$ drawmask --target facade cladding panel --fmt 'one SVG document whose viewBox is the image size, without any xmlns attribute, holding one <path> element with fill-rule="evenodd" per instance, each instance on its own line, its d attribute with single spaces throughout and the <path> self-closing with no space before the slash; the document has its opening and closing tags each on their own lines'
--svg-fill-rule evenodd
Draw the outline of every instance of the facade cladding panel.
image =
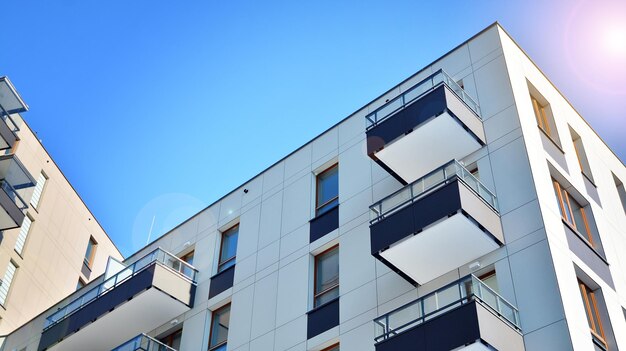
<svg viewBox="0 0 626 351">
<path fill-rule="evenodd" d="M 445 350 L 454 348 L 513 350 L 592 350 L 600 345 L 611 350 L 626 349 L 626 321 L 619 301 L 626 301 L 623 289 L 626 266 L 619 258 L 626 245 L 620 229 L 626 226 L 621 197 L 626 168 L 499 24 L 493 24 L 459 46 L 185 222 L 127 259 L 127 263 L 159 247 L 181 258 L 194 250 L 193 264 L 198 270 L 193 308 L 149 330 L 136 330 L 121 342 L 143 333 L 160 341 L 182 328 L 179 350 L 207 350 L 213 311 L 229 305 L 227 340 L 210 347 L 214 350 L 323 350 L 338 344 L 341 350 Z M 441 228 L 455 228 L 451 223 L 469 223 L 481 233 L 488 233 L 494 244 L 487 253 L 466 260 L 414 286 L 403 269 L 391 270 L 380 257 L 387 251 L 396 251 L 394 258 L 408 267 L 424 254 L 443 261 L 463 253 L 463 246 L 439 252 Z M 454 158 L 471 177 L 435 191 L 398 211 L 412 197 L 396 198 L 381 212 L 392 213 L 376 223 L 371 206 Z M 433 86 L 405 109 L 371 128 L 364 117 L 405 93 L 440 69 L 451 78 L 446 84 Z M 332 281 L 339 297 L 315 307 L 315 257 L 337 245 L 339 281 Z M 5 337 L 3 351 L 38 348 L 45 318 L 68 303 L 67 298 Z M 554 194 L 553 179 L 557 179 L 584 209 L 586 223 L 595 236 L 572 231 L 575 227 L 564 225 L 562 203 Z M 235 263 L 231 271 L 218 269 L 221 233 L 239 223 Z M 338 168 L 338 193 L 321 197 L 332 205 L 320 204 L 316 192 L 317 175 L 335 164 Z M 400 178 L 393 170 L 403 170 L 402 154 L 414 156 L 411 162 L 435 162 L 432 153 L 438 153 L 441 163 L 411 170 L 411 179 Z M 592 174 L 597 190 L 591 192 L 575 151 L 585 148 L 585 172 Z M 403 255 L 402 245 L 423 234 L 419 253 Z M 428 150 L 403 149 L 403 145 L 418 145 L 424 128 L 428 128 Z M 480 191 L 486 190 L 497 198 L 497 212 L 489 211 Z M 442 289 L 466 276 L 473 284 Z M 44 188 L 38 208 L 45 210 L 47 192 Z M 474 114 L 467 99 L 481 103 Z M 443 153 L 448 146 L 456 147 L 454 156 Z M 474 187 L 465 180 L 476 179 L 483 187 Z M 102 278 L 96 278 L 82 289 L 89 289 Z M 0 277 L 8 263 L 0 260 Z M 83 258 L 77 257 L 77 279 Z M 35 212 L 31 231 L 39 225 Z M 86 331 L 88 327 L 75 332 L 75 337 Z M 16 282 L 23 271 L 17 267 Z M 532 97 L 542 106 L 535 109 Z M 97 239 L 100 254 L 103 240 Z M 98 318 L 89 325 L 100 326 Z M 422 191 L 431 185 L 424 181 Z M 116 330 L 101 330 L 105 335 Z M 8 299 L 16 298 L 9 290 Z"/>
</svg>

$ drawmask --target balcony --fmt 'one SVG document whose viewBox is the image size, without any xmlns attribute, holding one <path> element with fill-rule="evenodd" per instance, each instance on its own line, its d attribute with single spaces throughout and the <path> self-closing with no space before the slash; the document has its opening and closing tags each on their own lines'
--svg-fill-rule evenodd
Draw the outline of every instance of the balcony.
<svg viewBox="0 0 626 351">
<path fill-rule="evenodd" d="M 25 216 L 25 211 L 28 206 L 24 199 L 29 199 L 35 186 L 35 180 L 16 157 L 14 154 L 0 156 L 0 192 L 0 206 L 3 208 L 0 211 L 0 230 L 5 230 L 20 227 Z"/>
<path fill-rule="evenodd" d="M 374 256 L 413 284 L 423 284 L 450 271 L 479 258 L 501 246 L 504 242 L 499 214 L 497 210 L 497 198 L 487 188 L 456 160 L 450 162 L 370 206 L 372 217 L 370 224 L 371 249 Z"/>
<path fill-rule="evenodd" d="M 0 121 L 0 150 L 4 150 L 13 147 L 14 143 L 18 139 L 16 134 L 19 130 L 18 126 L 12 118 L 10 114 L 25 112 L 28 108 L 19 95 L 8 78 L 6 77 L 0 77 L 0 119 L 3 121 Z"/>
<path fill-rule="evenodd" d="M 143 331 L 152 330 L 169 322 L 192 307 L 196 288 L 195 277 L 197 272 L 195 268 L 171 254 L 159 248 L 151 252 L 91 289 L 73 299 L 63 307 L 46 318 L 38 350 L 110 350 Z"/>
<path fill-rule="evenodd" d="M 375 341 L 376 351 L 409 350 L 421 351 L 462 349 L 473 350 L 525 350 L 521 333 L 519 313 L 515 306 L 506 300 L 475 276 L 470 275 L 388 313 L 374 320 L 376 330 Z"/>
<path fill-rule="evenodd" d="M 481 148 L 486 143 L 479 107 L 452 78 L 440 70 L 366 116 L 367 151 L 369 156 L 403 184 L 411 183 L 428 172 L 451 159 L 460 159 Z"/>
<path fill-rule="evenodd" d="M 117 347 L 110 351 L 178 351 L 166 345 L 153 338 L 150 337 L 144 334 L 140 334 L 132 339 Z"/>
</svg>

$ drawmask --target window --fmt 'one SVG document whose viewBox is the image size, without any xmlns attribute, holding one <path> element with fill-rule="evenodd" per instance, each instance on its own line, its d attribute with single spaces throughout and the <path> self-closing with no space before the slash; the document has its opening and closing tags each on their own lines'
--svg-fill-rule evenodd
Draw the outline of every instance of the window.
<svg viewBox="0 0 626 351">
<path fill-rule="evenodd" d="M 80 278 L 79 278 L 77 283 L 76 290 L 79 290 L 85 286 L 87 284 Z"/>
<path fill-rule="evenodd" d="M 612 173 L 615 184 L 623 209 L 626 215 L 626 189 L 624 188 L 624 184 L 615 176 L 616 175 Z"/>
<path fill-rule="evenodd" d="M 542 130 L 549 136 L 552 137 L 551 128 L 546 110 L 547 104 L 543 104 L 538 101 L 538 99 L 531 95 L 531 99 L 533 106 L 534 113 L 539 127 Z"/>
<path fill-rule="evenodd" d="M 227 347 L 228 332 L 229 328 L 230 310 L 230 304 L 225 306 L 218 309 L 213 312 L 212 317 L 210 333 L 209 340 L 209 351 L 226 351 Z"/>
<path fill-rule="evenodd" d="M 601 344 L 605 348 L 603 349 L 608 349 L 607 344 L 605 340 L 605 336 L 598 308 L 597 300 L 595 291 L 591 290 L 586 284 L 579 280 L 579 286 L 585 308 L 585 310 L 590 328 L 594 341 Z"/>
<path fill-rule="evenodd" d="M 239 224 L 238 224 L 223 232 L 222 231 L 222 236 L 219 259 L 218 268 L 218 273 L 223 271 L 235 265 L 236 259 L 237 242 L 238 240 Z"/>
<path fill-rule="evenodd" d="M 581 139 L 579 135 L 572 129 L 570 127 L 570 133 L 572 137 L 572 141 L 574 145 L 575 151 L 582 174 L 587 177 L 589 181 L 593 183 L 593 179 L 587 156 Z"/>
<path fill-rule="evenodd" d="M 568 223 L 572 227 L 586 238 L 593 247 L 594 241 L 592 233 L 590 229 L 586 211 L 576 200 L 572 198 L 570 194 L 557 181 L 553 179 L 553 183 L 556 197 L 558 201 L 560 212 L 564 221 Z"/>
<path fill-rule="evenodd" d="M 497 278 L 495 270 L 490 271 L 490 272 L 483 274 L 478 277 L 483 283 L 492 289 L 496 292 L 499 292 L 499 288 L 497 280 Z"/>
<path fill-rule="evenodd" d="M 97 243 L 93 237 L 90 237 L 87 248 L 85 254 L 84 261 L 84 265 L 85 265 L 90 268 L 92 267 L 93 262 L 95 255 L 95 254 L 97 247 Z"/>
<path fill-rule="evenodd" d="M 315 256 L 314 289 L 314 307 L 320 306 L 334 299 L 339 296 L 339 246 L 335 246 Z"/>
<path fill-rule="evenodd" d="M 194 253 L 194 251 L 192 251 L 180 257 L 181 260 L 191 265 L 193 265 Z M 193 277 L 193 272 L 191 268 L 187 266 L 183 265 L 181 272 L 185 275 L 189 277 Z"/>
<path fill-rule="evenodd" d="M 11 285 L 17 269 L 17 265 L 11 260 L 8 265 L 3 278 L 0 282 L 0 305 L 4 305 L 6 301 Z"/>
<path fill-rule="evenodd" d="M 15 246 L 15 251 L 20 255 L 22 255 L 23 249 L 30 229 L 32 222 L 31 216 L 27 214 L 24 218 L 18 234 Z"/>
<path fill-rule="evenodd" d="M 182 329 L 179 329 L 160 339 L 159 341 L 166 345 L 175 349 L 175 350 L 179 350 L 182 336 Z"/>
<path fill-rule="evenodd" d="M 338 351 L 340 350 L 339 343 L 337 343 L 329 347 L 323 349 L 320 351 Z"/>
<path fill-rule="evenodd" d="M 33 194 L 30 202 L 33 208 L 37 209 L 39 204 L 40 199 L 44 189 L 46 183 L 48 178 L 47 177 L 42 171 L 37 179 L 37 183 L 33 192 Z"/>
<path fill-rule="evenodd" d="M 472 175 L 477 179 L 480 180 L 480 175 L 478 167 L 476 162 L 467 166 L 466 168 L 470 173 Z"/>
<path fill-rule="evenodd" d="M 332 209 L 338 205 L 338 164 L 335 164 L 317 175 L 316 180 L 316 216 L 320 215 Z"/>
</svg>

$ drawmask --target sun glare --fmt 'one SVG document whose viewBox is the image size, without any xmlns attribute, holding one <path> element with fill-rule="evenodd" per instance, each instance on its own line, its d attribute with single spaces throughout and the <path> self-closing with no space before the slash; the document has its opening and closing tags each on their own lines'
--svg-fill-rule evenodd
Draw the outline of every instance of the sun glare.
<svg viewBox="0 0 626 351">
<path fill-rule="evenodd" d="M 563 45 L 572 73 L 576 74 L 584 83 L 598 90 L 615 95 L 626 95 L 626 39 L 626 1 L 587 1 L 581 0 L 572 10 L 565 27 Z"/>
<path fill-rule="evenodd" d="M 620 25 L 615 25 L 607 27 L 604 34 L 603 38 L 605 49 L 610 53 L 621 55 L 626 55 L 626 23 L 620 23 Z"/>
</svg>

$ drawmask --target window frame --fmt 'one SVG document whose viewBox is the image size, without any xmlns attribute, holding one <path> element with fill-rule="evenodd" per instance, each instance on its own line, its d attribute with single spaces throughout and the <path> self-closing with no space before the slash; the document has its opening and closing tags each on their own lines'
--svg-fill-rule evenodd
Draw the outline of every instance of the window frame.
<svg viewBox="0 0 626 351">
<path fill-rule="evenodd" d="M 88 243 L 87 249 L 85 253 L 85 256 L 83 260 L 83 264 L 90 269 L 92 268 L 95 257 L 95 256 L 97 249 L 98 243 L 93 236 L 90 236 Z M 92 247 L 88 258 L 87 255 L 88 251 L 90 246 Z"/>
<path fill-rule="evenodd" d="M 43 183 L 39 192 L 39 194 L 36 199 L 34 204 L 33 201 L 34 191 L 29 202 L 30 206 L 36 211 L 38 211 L 41 203 L 41 199 L 43 196 L 45 190 L 49 180 L 48 176 L 42 169 L 35 185 L 35 192 L 37 188 L 39 183 L 40 178 L 42 181 L 43 179 Z"/>
<path fill-rule="evenodd" d="M 340 350 L 340 344 L 341 343 L 337 342 L 319 351 L 330 351 L 336 348 L 339 350 Z"/>
<path fill-rule="evenodd" d="M 313 289 L 313 307 L 317 308 L 324 305 L 329 302 L 317 304 L 317 298 L 326 294 L 335 289 L 339 289 L 340 283 L 338 278 L 338 283 L 318 293 L 317 291 L 318 285 L 317 281 L 318 273 L 318 261 L 321 256 L 333 250 L 337 250 L 337 255 L 339 255 L 339 244 L 335 244 L 329 248 L 319 253 L 314 256 L 314 278 Z"/>
<path fill-rule="evenodd" d="M 208 347 L 208 351 L 211 351 L 219 348 L 225 345 L 227 345 L 228 335 L 227 336 L 226 340 L 222 342 L 215 345 L 211 346 L 211 342 L 213 333 L 213 326 L 215 321 L 215 317 L 222 312 L 223 312 L 224 309 L 228 308 L 230 313 L 231 304 L 230 302 L 220 307 L 211 312 L 211 322 L 209 328 L 210 328 L 209 332 Z M 229 325 L 230 323 L 230 315 L 229 317 Z"/>
<path fill-rule="evenodd" d="M 315 215 L 316 217 L 328 212 L 338 205 L 329 208 L 322 212 L 319 211 L 322 209 L 333 202 L 333 201 L 338 200 L 339 196 L 339 192 L 332 198 L 321 204 L 319 202 L 319 195 L 320 183 L 321 177 L 331 171 L 337 171 L 337 177 L 339 172 L 338 166 L 338 162 L 337 162 L 320 172 L 316 176 L 315 199 Z"/>
<path fill-rule="evenodd" d="M 173 343 L 174 337 L 178 336 L 179 334 L 182 339 L 182 334 L 183 328 L 180 328 L 176 330 L 163 337 L 159 338 L 158 340 L 165 345 L 174 348 Z"/>
<path fill-rule="evenodd" d="M 220 273 L 232 267 L 236 264 L 236 257 L 237 256 L 236 251 L 237 251 L 239 231 L 240 223 L 236 223 L 236 224 L 221 232 L 221 237 L 218 258 L 217 273 Z M 235 249 L 235 254 L 231 257 L 224 261 L 222 256 L 224 240 L 228 233 L 233 232 L 231 231 L 237 230 L 237 241 Z M 235 261 L 232 265 L 225 268 L 221 268 L 225 265 L 229 263 L 234 260 Z"/>
<path fill-rule="evenodd" d="M 6 283 L 5 279 L 10 266 L 14 267 L 11 275 L 10 280 L 6 289 L 5 288 L 6 292 L 3 298 L 3 300 L 0 304 L 1 307 L 6 309 L 7 301 L 11 295 L 11 289 L 14 283 L 16 275 L 18 274 L 18 269 L 21 267 L 12 259 L 10 259 L 6 267 L 7 267 L 4 273 L 0 279 L 0 287 Z"/>
<path fill-rule="evenodd" d="M 591 246 L 595 247 L 593 236 L 589 224 L 585 206 L 580 205 L 575 199 L 571 199 L 571 195 L 558 181 L 553 178 L 552 180 L 554 189 L 557 194 L 557 200 L 560 208 L 561 218 L 570 226 L 587 239 Z M 578 228 L 574 215 L 574 211 L 572 209 L 572 200 L 576 203 L 580 209 L 585 228 Z M 567 218 L 567 214 L 569 214 L 571 221 Z M 567 206 L 567 212 L 566 209 L 566 204 Z M 565 201 L 564 197 L 565 194 Z"/>
<path fill-rule="evenodd" d="M 597 303 L 596 290 L 592 290 L 587 284 L 578 279 L 578 284 L 583 301 L 588 322 L 590 326 L 590 330 L 594 340 L 602 344 L 607 351 L 608 349 L 608 345 L 606 341 L 606 337 L 603 326 Z M 596 327 L 596 319 L 598 324 Z"/>
<path fill-rule="evenodd" d="M 532 101 L 533 109 L 536 119 L 539 128 L 544 132 L 551 138 L 553 138 L 550 125 L 547 114 L 545 108 L 550 104 L 541 104 L 537 98 L 531 94 L 530 96 Z"/>
</svg>

